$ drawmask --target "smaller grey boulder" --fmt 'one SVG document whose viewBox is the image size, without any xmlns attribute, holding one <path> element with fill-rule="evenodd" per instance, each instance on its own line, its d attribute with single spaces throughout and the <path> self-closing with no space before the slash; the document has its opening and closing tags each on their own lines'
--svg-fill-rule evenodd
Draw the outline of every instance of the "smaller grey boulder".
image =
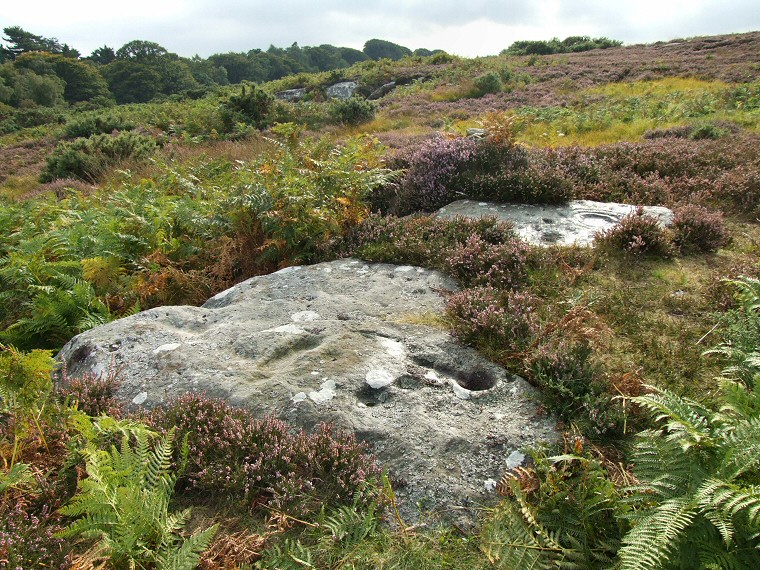
<svg viewBox="0 0 760 570">
<path fill-rule="evenodd" d="M 276 92 L 275 95 L 276 98 L 282 100 L 295 102 L 300 100 L 304 98 L 307 92 L 306 88 L 297 88 Z"/>
<path fill-rule="evenodd" d="M 347 82 L 343 82 L 337 83 L 328 87 L 325 92 L 328 98 L 344 100 L 352 97 L 357 89 L 357 83 L 353 81 L 349 81 Z"/>
<path fill-rule="evenodd" d="M 395 89 L 397 83 L 393 81 L 383 85 L 371 92 L 367 99 L 371 100 L 375 100 L 379 99 L 383 97 Z"/>
</svg>

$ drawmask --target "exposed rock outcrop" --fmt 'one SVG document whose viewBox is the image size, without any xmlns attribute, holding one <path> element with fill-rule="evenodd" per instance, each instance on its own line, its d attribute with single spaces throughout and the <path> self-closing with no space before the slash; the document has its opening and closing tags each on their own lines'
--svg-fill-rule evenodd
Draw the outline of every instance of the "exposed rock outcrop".
<svg viewBox="0 0 760 570">
<path fill-rule="evenodd" d="M 444 218 L 464 217 L 477 218 L 492 216 L 513 223 L 518 234 L 522 238 L 530 243 L 541 245 L 591 245 L 595 233 L 612 227 L 626 215 L 637 210 L 637 206 L 615 203 L 606 203 L 584 200 L 571 201 L 567 204 L 554 206 L 549 205 L 503 204 L 465 200 L 460 200 L 447 205 L 437 211 L 437 216 Z M 671 224 L 673 213 L 668 208 L 655 206 L 642 207 L 645 213 L 657 219 L 663 227 Z"/>
<path fill-rule="evenodd" d="M 326 88 L 325 93 L 328 98 L 340 99 L 343 100 L 351 98 L 354 94 L 358 85 L 355 81 L 348 81 L 337 83 Z"/>
<path fill-rule="evenodd" d="M 437 324 L 444 304 L 440 293 L 455 289 L 454 283 L 439 273 L 415 267 L 365 263 L 353 259 L 307 266 L 288 268 L 267 276 L 255 277 L 213 297 L 201 307 L 160 307 L 92 329 L 72 339 L 59 354 L 72 376 L 85 372 L 104 373 L 113 362 L 121 371 L 120 397 L 138 407 L 153 407 L 185 392 L 202 392 L 251 409 L 257 415 L 274 414 L 306 429 L 321 421 L 330 421 L 371 443 L 382 464 L 390 469 L 404 516 L 414 520 L 419 502 L 427 509 L 439 509 L 460 523 L 474 520 L 475 506 L 494 497 L 493 486 L 505 469 L 522 461 L 521 449 L 556 437 L 551 419 L 539 415 L 532 400 L 534 392 L 530 385 L 461 345 Z"/>
</svg>

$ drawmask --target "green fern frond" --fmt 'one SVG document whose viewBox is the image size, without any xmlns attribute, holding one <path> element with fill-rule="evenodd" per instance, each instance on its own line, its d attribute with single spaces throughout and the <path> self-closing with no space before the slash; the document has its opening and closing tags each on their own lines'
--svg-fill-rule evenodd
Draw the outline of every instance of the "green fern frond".
<svg viewBox="0 0 760 570">
<path fill-rule="evenodd" d="M 697 515 L 696 505 L 687 500 L 678 498 L 665 501 L 661 503 L 640 520 L 623 539 L 624 545 L 619 552 L 620 559 L 624 568 L 632 570 L 656 570 L 664 567 L 674 559 L 681 541 Z"/>
</svg>

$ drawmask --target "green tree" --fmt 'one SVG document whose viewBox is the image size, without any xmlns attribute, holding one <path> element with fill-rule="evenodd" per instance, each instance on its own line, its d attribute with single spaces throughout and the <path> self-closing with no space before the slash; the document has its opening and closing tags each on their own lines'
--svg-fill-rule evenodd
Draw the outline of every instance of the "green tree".
<svg viewBox="0 0 760 570">
<path fill-rule="evenodd" d="M 151 66 L 135 61 L 118 59 L 103 67 L 102 73 L 108 83 L 109 88 L 119 104 L 148 102 L 158 94 L 161 78 L 159 72 Z"/>
<path fill-rule="evenodd" d="M 18 73 L 15 86 L 16 98 L 20 107 L 32 103 L 38 105 L 51 107 L 63 103 L 64 99 L 65 84 L 63 80 L 54 75 L 40 75 L 28 69 L 21 69 Z"/>
<path fill-rule="evenodd" d="M 104 78 L 92 65 L 80 60 L 61 55 L 42 52 L 27 52 L 17 57 L 14 64 L 18 67 L 31 69 L 38 74 L 45 72 L 46 75 L 53 74 L 65 82 L 65 87 L 63 96 L 67 102 L 72 103 L 88 100 L 99 96 L 106 97 L 110 96 L 108 86 Z"/>
<path fill-rule="evenodd" d="M 412 51 L 408 48 L 385 40 L 375 39 L 370 39 L 364 45 L 363 52 L 373 60 L 377 60 L 387 58 L 395 61 L 407 56 L 412 55 Z"/>
<path fill-rule="evenodd" d="M 93 51 L 91 55 L 87 59 L 101 65 L 106 65 L 112 62 L 116 57 L 114 49 L 108 46 L 104 45 L 104 46 Z"/>
<path fill-rule="evenodd" d="M 46 38 L 30 33 L 18 26 L 10 26 L 3 29 L 5 36 L 3 39 L 7 44 L 0 49 L 5 59 L 13 60 L 23 53 L 35 51 L 43 51 L 57 54 L 61 54 L 67 57 L 78 58 L 80 53 L 66 44 L 62 44 L 55 38 Z"/>
</svg>

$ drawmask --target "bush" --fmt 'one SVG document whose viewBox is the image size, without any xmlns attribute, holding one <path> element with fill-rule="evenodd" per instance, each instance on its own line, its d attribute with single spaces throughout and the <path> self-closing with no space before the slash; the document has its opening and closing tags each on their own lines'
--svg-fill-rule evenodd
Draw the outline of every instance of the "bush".
<svg viewBox="0 0 760 570">
<path fill-rule="evenodd" d="M 292 433 L 284 422 L 271 418 L 256 420 L 247 411 L 232 407 L 222 401 L 191 394 L 177 399 L 164 409 L 155 409 L 148 421 L 152 426 L 165 430 L 176 426 L 178 442 L 186 436 L 190 450 L 188 464 L 181 482 L 190 490 L 215 494 L 238 502 L 242 501 L 251 508 L 263 502 L 302 513 L 317 511 L 325 505 L 366 504 L 375 496 L 370 484 L 378 481 L 380 472 L 364 445 L 345 433 L 335 433 L 330 426 L 321 423 L 311 435 L 301 431 Z"/>
<path fill-rule="evenodd" d="M 593 350 L 588 342 L 570 342 L 560 339 L 537 349 L 530 359 L 529 374 L 531 379 L 541 390 L 541 399 L 546 409 L 567 423 L 576 423 L 582 433 L 598 435 L 616 431 L 623 426 L 624 415 L 618 400 L 614 400 L 609 383 L 603 378 L 603 368 L 592 360 Z"/>
<path fill-rule="evenodd" d="M 242 85 L 240 95 L 232 95 L 221 104 L 222 118 L 226 132 L 231 132 L 237 123 L 251 124 L 258 129 L 264 129 L 272 123 L 271 112 L 275 102 L 274 97 L 253 85 Z"/>
<path fill-rule="evenodd" d="M 154 153 L 157 147 L 156 142 L 149 137 L 128 132 L 113 136 L 105 134 L 94 135 L 88 138 L 77 139 L 73 141 L 60 143 L 46 159 L 46 165 L 40 177 L 41 182 L 50 182 L 56 179 L 73 177 L 88 182 L 95 182 L 100 178 L 111 168 L 123 161 L 144 159 Z"/>
<path fill-rule="evenodd" d="M 709 252 L 714 251 L 730 243 L 730 236 L 723 220 L 723 216 L 717 212 L 712 212 L 702 207 L 694 205 L 688 205 L 675 210 L 673 221 L 674 243 L 682 253 L 699 252 Z"/>
<path fill-rule="evenodd" d="M 78 138 L 86 138 L 98 134 L 109 134 L 115 131 L 129 131 L 135 128 L 134 124 L 120 117 L 112 115 L 89 115 L 89 116 L 77 119 L 67 122 L 64 128 L 64 133 L 66 137 L 71 139 Z"/>
<path fill-rule="evenodd" d="M 349 125 L 357 125 L 368 122 L 374 119 L 376 113 L 377 107 L 374 102 L 356 97 L 352 97 L 344 100 L 334 100 L 330 105 L 329 113 L 333 121 L 340 124 Z"/>
<path fill-rule="evenodd" d="M 623 217 L 618 224 L 609 229 L 596 234 L 594 240 L 595 245 L 614 251 L 620 251 L 628 254 L 661 256 L 666 257 L 672 255 L 672 248 L 666 232 L 655 218 L 644 213 L 643 208 L 638 208 L 637 210 Z"/>
<path fill-rule="evenodd" d="M 479 344 L 515 355 L 525 350 L 534 339 L 538 331 L 538 320 L 533 310 L 537 303 L 535 298 L 527 293 L 505 292 L 489 287 L 480 287 L 472 289 L 465 289 L 450 296 L 446 302 L 448 314 L 452 317 L 454 333 L 464 342 L 472 344 Z"/>
<path fill-rule="evenodd" d="M 475 78 L 473 84 L 473 90 L 470 95 L 475 98 L 483 96 L 487 94 L 498 93 L 502 90 L 502 82 L 498 73 L 491 71 Z"/>
<path fill-rule="evenodd" d="M 455 246 L 444 262 L 449 270 L 464 286 L 490 286 L 502 289 L 512 288 L 525 277 L 525 264 L 528 247 L 525 243 L 518 239 L 511 239 L 499 244 L 491 244 L 483 240 L 476 234 L 472 234 L 465 243 Z"/>
</svg>

